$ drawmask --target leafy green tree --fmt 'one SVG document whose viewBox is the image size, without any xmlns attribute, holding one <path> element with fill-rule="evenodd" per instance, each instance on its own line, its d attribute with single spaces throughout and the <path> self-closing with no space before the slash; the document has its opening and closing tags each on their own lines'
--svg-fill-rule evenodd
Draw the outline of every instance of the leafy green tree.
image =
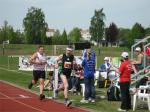
<svg viewBox="0 0 150 112">
<path fill-rule="evenodd" d="M 23 43 L 24 39 L 24 36 L 23 35 L 19 30 L 15 31 L 14 30 L 12 26 L 8 25 L 8 22 L 6 21 L 4 21 L 4 27 L 3 25 L 0 31 L 0 43 L 2 43 L 4 41 L 9 40 L 11 44 L 18 44 Z"/>
<path fill-rule="evenodd" d="M 12 43 L 15 44 L 24 44 L 25 42 L 25 38 L 23 32 L 22 34 L 20 30 L 18 30 L 14 32 L 14 37 L 12 39 Z"/>
<path fill-rule="evenodd" d="M 4 41 L 9 39 L 8 35 L 8 31 L 10 27 L 9 25 L 8 27 L 8 23 L 5 19 L 4 23 L 4 27 L 3 25 L 0 31 L 0 43 L 2 43 Z"/>
<path fill-rule="evenodd" d="M 48 28 L 48 26 L 46 22 L 45 21 L 45 16 L 42 10 L 38 8 L 32 7 L 29 10 L 28 8 L 28 13 L 27 13 L 25 18 L 23 19 L 24 33 L 25 31 L 26 42 L 30 44 L 40 44 L 42 43 L 43 45 L 46 41 L 46 32 Z"/>
<path fill-rule="evenodd" d="M 143 39 L 145 36 L 145 30 L 141 24 L 137 23 L 136 22 L 134 26 L 133 26 L 129 35 L 128 41 L 128 45 L 130 48 L 132 44 L 133 45 L 134 44 L 134 40 L 137 39 Z"/>
<path fill-rule="evenodd" d="M 68 41 L 72 42 L 76 42 L 80 41 L 81 37 L 80 29 L 76 27 L 77 28 L 73 28 L 72 32 L 71 30 L 68 36 Z"/>
<path fill-rule="evenodd" d="M 65 30 L 64 30 L 61 36 L 61 40 L 62 44 L 65 44 L 63 45 L 67 44 L 67 34 Z"/>
<path fill-rule="evenodd" d="M 119 28 L 118 40 L 120 41 L 120 45 L 123 46 L 128 46 L 128 43 L 127 45 L 129 36 L 131 30 L 126 28 Z"/>
<path fill-rule="evenodd" d="M 105 33 L 106 37 L 106 41 L 110 43 L 111 43 L 111 46 L 115 41 L 116 43 L 119 31 L 115 23 L 111 23 L 109 27 L 110 28 L 107 28 Z"/>
<path fill-rule="evenodd" d="M 105 17 L 105 14 L 103 12 L 103 8 L 99 10 L 95 10 L 94 15 L 91 19 L 90 26 L 89 30 L 90 28 L 91 40 L 97 41 L 99 43 L 102 38 L 104 34 L 104 31 L 105 27 L 104 29 L 105 25 L 104 21 Z"/>
<path fill-rule="evenodd" d="M 55 35 L 51 37 L 52 39 L 52 44 L 55 45 L 59 45 L 61 41 L 60 37 L 61 39 L 61 35 L 59 31 L 60 30 L 55 30 L 57 31 L 53 34 Z"/>
<path fill-rule="evenodd" d="M 145 29 L 145 35 L 148 36 L 150 35 L 150 27 L 149 27 Z"/>
</svg>

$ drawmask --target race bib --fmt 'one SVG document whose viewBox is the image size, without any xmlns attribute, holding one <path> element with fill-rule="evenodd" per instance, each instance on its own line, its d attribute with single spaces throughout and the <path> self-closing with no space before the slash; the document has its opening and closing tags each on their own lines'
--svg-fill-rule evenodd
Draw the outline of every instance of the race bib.
<svg viewBox="0 0 150 112">
<path fill-rule="evenodd" d="M 70 70 L 71 66 L 71 62 L 65 62 L 64 64 L 64 68 L 68 68 L 67 69 L 69 68 Z"/>
</svg>

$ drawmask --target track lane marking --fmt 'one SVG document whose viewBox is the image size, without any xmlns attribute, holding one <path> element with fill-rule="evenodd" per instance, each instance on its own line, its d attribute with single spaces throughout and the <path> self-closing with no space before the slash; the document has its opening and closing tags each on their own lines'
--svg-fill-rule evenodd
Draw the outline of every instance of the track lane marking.
<svg viewBox="0 0 150 112">
<path fill-rule="evenodd" d="M 1 92 L 0 93 L 0 94 L 15 102 L 16 102 L 25 106 L 38 111 L 41 112 L 46 112 L 46 111 L 39 109 L 29 105 L 19 101 L 10 97 L 6 95 Z"/>
</svg>

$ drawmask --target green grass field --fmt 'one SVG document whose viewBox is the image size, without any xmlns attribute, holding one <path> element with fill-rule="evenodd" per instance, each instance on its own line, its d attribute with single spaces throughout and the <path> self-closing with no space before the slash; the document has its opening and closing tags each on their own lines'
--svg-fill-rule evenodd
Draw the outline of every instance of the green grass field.
<svg viewBox="0 0 150 112">
<path fill-rule="evenodd" d="M 4 80 L 9 82 L 20 86 L 27 89 L 27 86 L 30 81 L 32 77 L 32 73 L 30 72 L 18 71 L 18 58 L 14 58 L 10 59 L 10 67 L 9 65 L 10 70 L 8 70 L 8 60 L 7 55 L 13 55 L 11 50 L 11 53 L 10 50 L 6 49 L 9 52 L 4 56 L 0 56 L 0 80 Z M 70 97 L 73 101 L 73 105 L 78 106 L 76 107 L 81 107 L 89 109 L 93 112 L 117 112 L 117 108 L 121 107 L 120 106 L 120 102 L 113 102 L 107 101 L 107 99 L 106 98 L 102 99 L 100 97 L 101 95 L 106 96 L 107 90 L 107 88 L 97 88 L 96 91 L 96 103 L 94 104 L 88 103 L 90 104 L 81 104 L 80 101 L 82 98 L 82 96 L 79 96 L 70 94 Z M 103 57 L 106 56 L 113 56 L 118 57 L 123 50 L 129 50 L 125 48 L 99 48 L 101 49 L 100 56 L 98 56 L 98 64 L 102 63 Z M 36 46 L 32 46 L 34 47 L 32 49 L 30 45 L 29 47 L 28 45 L 18 47 L 14 46 L 11 45 L 10 47 L 9 45 L 9 49 L 14 50 L 13 53 L 19 54 L 18 52 L 22 51 L 23 50 L 28 54 L 32 53 L 35 48 L 36 50 Z M 148 112 L 148 110 L 146 109 L 138 109 L 134 112 Z M 62 92 L 61 92 L 58 99 L 62 101 L 63 101 L 63 96 Z M 38 92 L 38 87 L 37 89 L 35 85 L 32 90 Z M 98 50 L 97 48 L 93 48 L 95 51 L 96 49 L 96 54 L 98 54 Z M 46 48 L 46 51 L 51 48 L 52 48 L 52 46 Z M 46 95 L 48 95 L 48 92 L 45 92 Z M 49 93 L 52 94 L 52 93 L 53 92 Z M 20 49 L 19 51 L 17 50 Z M 130 112 L 132 112 L 131 110 Z"/>
</svg>

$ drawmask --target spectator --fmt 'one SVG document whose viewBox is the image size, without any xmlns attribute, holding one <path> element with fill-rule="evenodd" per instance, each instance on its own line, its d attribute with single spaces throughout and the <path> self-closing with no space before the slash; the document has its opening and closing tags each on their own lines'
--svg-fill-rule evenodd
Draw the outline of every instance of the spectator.
<svg viewBox="0 0 150 112">
<path fill-rule="evenodd" d="M 138 73 L 136 72 L 142 69 L 143 69 L 143 54 L 140 47 L 138 47 L 135 49 L 137 57 L 136 60 L 132 60 L 132 64 L 134 65 L 133 68 L 136 73 Z"/>
<path fill-rule="evenodd" d="M 146 85 L 146 82 L 149 81 L 150 81 L 150 76 L 147 76 L 143 78 L 139 81 L 138 82 L 136 85 L 137 90 L 138 89 L 140 85 Z"/>
<path fill-rule="evenodd" d="M 83 54 L 83 58 L 82 56 L 83 59 L 87 58 L 87 53 L 90 53 L 91 55 L 91 59 L 94 60 L 95 60 L 96 56 L 94 51 L 90 48 L 88 49 L 86 49 Z"/>
<path fill-rule="evenodd" d="M 146 50 L 147 57 L 147 61 L 146 61 L 148 66 L 149 64 L 150 66 L 150 47 L 147 47 Z"/>
<path fill-rule="evenodd" d="M 87 52 L 86 56 L 88 57 L 85 57 L 82 63 L 83 68 L 84 72 L 84 76 L 85 90 L 85 99 L 80 101 L 82 102 L 80 103 L 88 103 L 90 101 L 94 103 L 95 101 L 95 91 L 94 80 L 95 66 L 95 60 L 92 56 L 91 52 Z"/>
<path fill-rule="evenodd" d="M 107 57 L 105 57 L 104 60 L 104 64 L 101 65 L 99 70 L 101 71 L 99 72 L 108 72 L 110 68 L 109 58 Z"/>
<path fill-rule="evenodd" d="M 80 93 L 81 92 L 80 81 L 83 80 L 84 76 L 83 78 L 83 70 L 81 66 L 81 65 L 78 64 L 76 69 L 75 70 L 75 76 L 71 79 L 72 83 L 72 90 L 73 92 L 77 92 Z"/>
<path fill-rule="evenodd" d="M 131 99 L 129 91 L 130 86 L 130 82 L 131 78 L 130 79 L 131 71 L 131 66 L 130 62 L 128 58 L 128 54 L 127 52 L 123 52 L 121 55 L 123 59 L 123 61 L 120 66 L 119 69 L 120 76 L 119 80 L 120 84 L 121 98 L 121 107 L 117 110 L 121 112 L 127 112 L 130 108 L 131 110 Z"/>
</svg>

